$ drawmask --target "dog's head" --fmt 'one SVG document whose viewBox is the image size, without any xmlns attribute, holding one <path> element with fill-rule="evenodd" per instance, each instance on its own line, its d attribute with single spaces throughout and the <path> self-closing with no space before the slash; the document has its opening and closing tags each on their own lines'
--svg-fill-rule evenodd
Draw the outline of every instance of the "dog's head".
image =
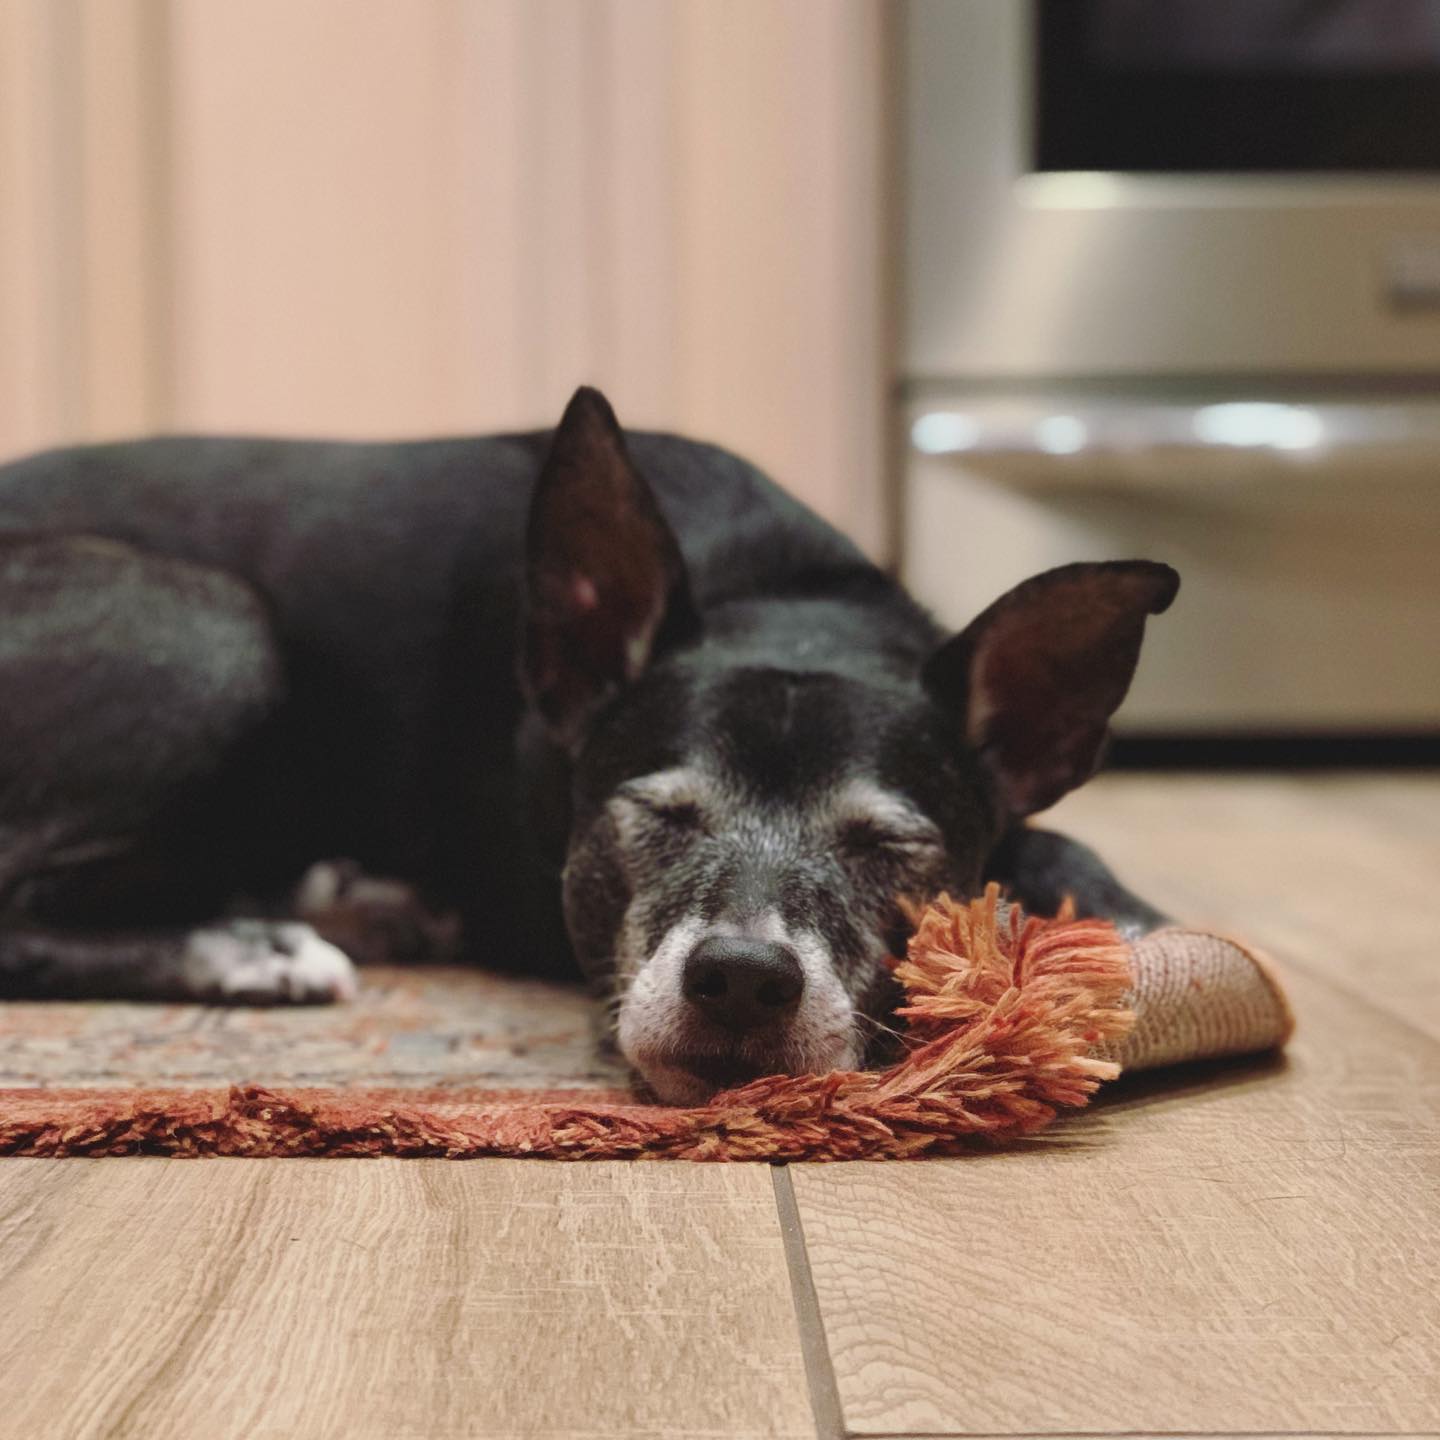
<svg viewBox="0 0 1440 1440">
<path fill-rule="evenodd" d="M 1146 616 L 1168 606 L 1178 582 L 1168 567 L 1140 562 L 1069 566 L 1025 582 L 928 655 L 906 644 L 878 653 L 865 611 L 815 597 L 728 605 L 697 615 L 679 549 L 603 398 L 582 390 L 564 417 L 532 505 L 522 677 L 530 702 L 570 761 L 573 815 L 564 880 L 566 921 L 581 965 L 611 982 L 619 1047 L 663 1100 L 687 1103 L 764 1072 L 819 1072 L 861 1063 L 893 998 L 884 959 L 905 943 L 904 901 L 975 890 L 997 837 L 1012 819 L 1044 808 L 1090 775 L 1136 665 Z"/>
</svg>

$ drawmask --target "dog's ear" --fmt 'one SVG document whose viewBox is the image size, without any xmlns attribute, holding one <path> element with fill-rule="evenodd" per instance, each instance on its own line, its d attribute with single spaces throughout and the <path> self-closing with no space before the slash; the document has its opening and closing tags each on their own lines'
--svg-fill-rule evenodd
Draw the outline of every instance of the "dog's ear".
<svg viewBox="0 0 1440 1440">
<path fill-rule="evenodd" d="M 1166 611 L 1177 593 L 1180 577 L 1166 564 L 1135 561 L 1069 565 L 1037 576 L 1004 595 L 934 655 L 925 668 L 924 683 L 934 699 L 963 720 L 967 742 L 979 752 L 1009 813 L 1023 816 L 1044 809 L 1090 776 L 1099 763 L 1110 718 L 1127 693 L 1139 656 L 1146 616 Z"/>
<path fill-rule="evenodd" d="M 596 390 L 582 386 L 572 398 L 557 429 L 532 500 L 528 526 L 521 673 L 523 690 L 558 742 L 572 749 L 580 742 L 592 717 L 622 685 L 636 677 L 659 650 L 686 637 L 697 626 L 679 547 L 648 485 L 632 466 L 621 429 L 607 400 Z"/>
</svg>

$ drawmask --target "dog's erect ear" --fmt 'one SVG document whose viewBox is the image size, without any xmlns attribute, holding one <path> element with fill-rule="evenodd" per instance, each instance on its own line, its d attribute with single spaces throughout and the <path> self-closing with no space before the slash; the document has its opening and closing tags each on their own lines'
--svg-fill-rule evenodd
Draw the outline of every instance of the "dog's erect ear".
<svg viewBox="0 0 1440 1440">
<path fill-rule="evenodd" d="M 934 655 L 924 671 L 925 686 L 941 705 L 963 718 L 967 741 L 979 751 L 999 790 L 1000 799 L 1013 815 L 1026 815 L 1044 809 L 1090 776 L 1099 763 L 1110 718 L 1127 693 L 1138 660 L 1146 616 L 1166 611 L 1177 593 L 1180 577 L 1166 564 L 1135 561 L 1070 565 L 1041 574 L 1004 595 Z"/>
<path fill-rule="evenodd" d="M 529 517 L 521 676 L 526 695 L 561 745 L 574 749 L 596 711 L 625 683 L 637 677 L 658 650 L 685 637 L 697 626 L 679 547 L 648 485 L 632 466 L 622 432 L 606 399 L 597 390 L 581 387 L 572 398 L 557 429 L 534 494 Z"/>
</svg>

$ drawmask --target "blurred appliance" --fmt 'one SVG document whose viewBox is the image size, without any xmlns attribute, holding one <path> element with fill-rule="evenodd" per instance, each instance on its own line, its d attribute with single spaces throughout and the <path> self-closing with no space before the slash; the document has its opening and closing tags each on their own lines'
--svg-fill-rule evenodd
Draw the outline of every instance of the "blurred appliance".
<svg viewBox="0 0 1440 1440">
<path fill-rule="evenodd" d="M 1031 570 L 1067 560 L 1145 553 L 1177 563 L 1187 582 L 1174 612 L 1155 625 L 1125 725 L 1157 734 L 1440 731 L 1440 0 L 908 0 L 903 20 L 903 570 L 922 597 L 957 623 Z"/>
</svg>

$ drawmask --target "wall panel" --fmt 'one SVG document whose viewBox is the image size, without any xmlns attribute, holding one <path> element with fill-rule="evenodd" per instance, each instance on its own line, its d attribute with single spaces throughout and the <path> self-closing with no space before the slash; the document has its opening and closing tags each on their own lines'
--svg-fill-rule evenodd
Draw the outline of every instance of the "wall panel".
<svg viewBox="0 0 1440 1440">
<path fill-rule="evenodd" d="M 627 423 L 689 430 L 745 451 L 874 548 L 882 547 L 883 300 L 880 131 L 885 101 L 880 0 L 368 0 L 250 0 L 242 6 L 135 0 L 0 0 L 0 454 L 55 440 L 169 428 L 373 436 L 550 424 L 576 382 L 605 385 Z"/>
</svg>

